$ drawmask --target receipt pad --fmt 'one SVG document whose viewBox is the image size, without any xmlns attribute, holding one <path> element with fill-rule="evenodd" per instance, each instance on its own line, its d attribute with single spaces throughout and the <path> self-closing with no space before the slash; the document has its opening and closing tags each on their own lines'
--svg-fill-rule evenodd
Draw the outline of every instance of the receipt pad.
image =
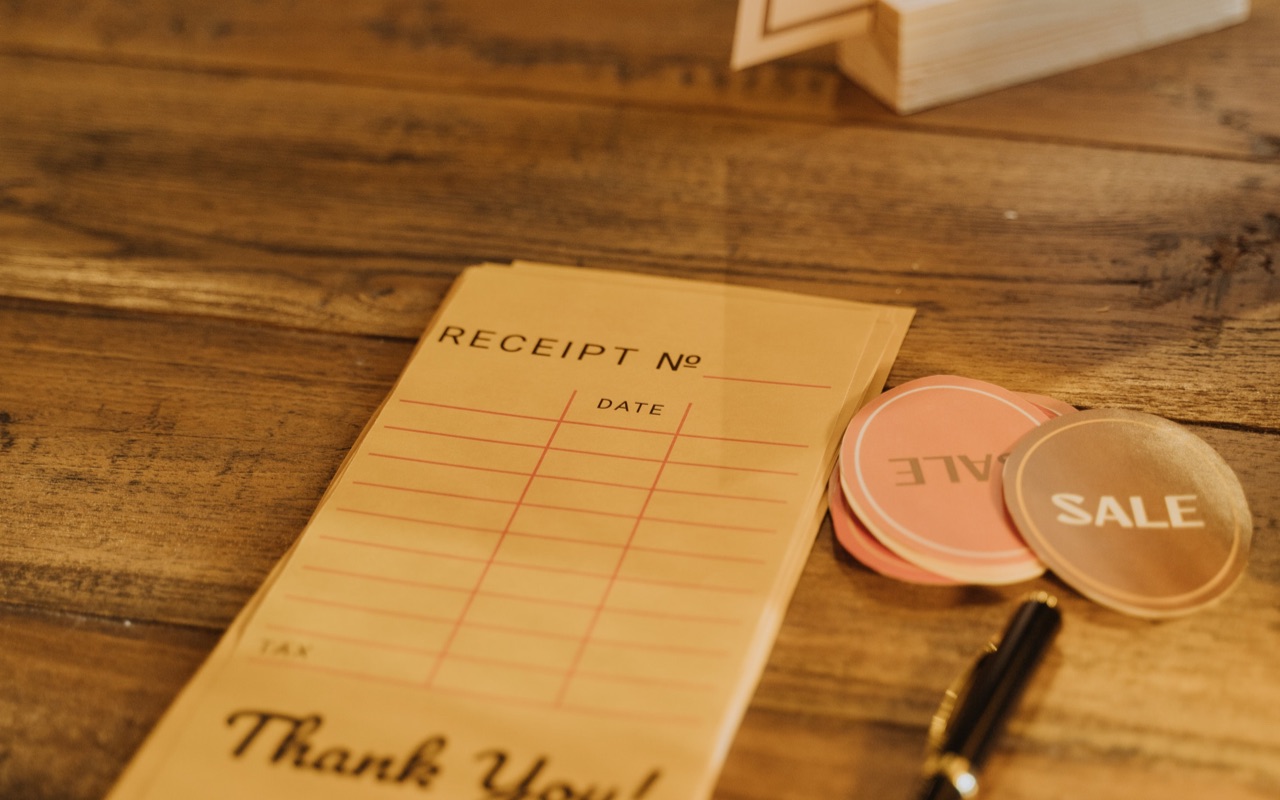
<svg viewBox="0 0 1280 800">
<path fill-rule="evenodd" d="M 473 266 L 458 277 L 399 379 L 345 460 L 303 532 L 156 728 L 116 786 L 110 798 L 306 797 L 311 798 L 707 798 L 763 667 L 824 511 L 824 488 L 842 431 L 857 407 L 880 390 L 914 311 L 747 288 L 535 264 Z"/>
</svg>

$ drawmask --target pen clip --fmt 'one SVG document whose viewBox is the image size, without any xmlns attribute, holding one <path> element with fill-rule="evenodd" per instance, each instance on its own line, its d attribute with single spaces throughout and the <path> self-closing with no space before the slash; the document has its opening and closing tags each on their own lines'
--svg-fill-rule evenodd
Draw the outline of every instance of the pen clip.
<svg viewBox="0 0 1280 800">
<path fill-rule="evenodd" d="M 967 668 L 958 675 L 947 688 L 930 722 L 926 739 L 926 755 L 924 763 L 925 778 L 943 774 L 960 795 L 967 800 L 977 795 L 977 784 L 970 771 L 970 766 L 965 759 L 942 752 L 954 709 L 962 703 L 983 667 L 998 648 L 996 640 L 989 640 Z"/>
<path fill-rule="evenodd" d="M 926 754 L 932 760 L 941 752 L 952 714 L 968 692 L 982 667 L 998 648 L 998 644 L 993 639 L 985 645 L 968 667 L 957 676 L 947 688 L 930 722 L 926 742 Z"/>
<path fill-rule="evenodd" d="M 1042 591 L 1029 594 L 1010 620 L 999 640 L 990 640 L 969 667 L 947 689 L 930 723 L 926 743 L 924 773 L 931 786 L 948 785 L 963 800 L 977 797 L 978 781 L 975 773 L 1004 717 L 1014 706 L 1031 673 L 1051 642 L 1061 623 L 1056 598 Z M 969 699 L 981 700 L 982 708 L 970 708 Z"/>
</svg>

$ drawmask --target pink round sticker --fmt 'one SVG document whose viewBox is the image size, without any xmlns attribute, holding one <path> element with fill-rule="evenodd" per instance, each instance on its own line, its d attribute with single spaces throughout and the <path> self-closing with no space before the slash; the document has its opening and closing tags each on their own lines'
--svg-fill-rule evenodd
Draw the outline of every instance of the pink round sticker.
<svg viewBox="0 0 1280 800">
<path fill-rule="evenodd" d="M 1044 566 L 1018 535 L 1004 507 L 1001 478 L 1003 462 L 1017 441 L 1049 417 L 1042 409 L 1002 387 L 956 376 L 931 376 L 906 383 L 881 395 L 855 414 L 843 439 L 840 460 L 841 483 L 847 501 L 871 533 L 891 551 L 925 570 L 959 581 L 988 584 L 1016 583 L 1043 574 Z"/>
<path fill-rule="evenodd" d="M 926 571 L 903 559 L 888 549 L 869 533 L 853 514 L 844 496 L 840 483 L 838 466 L 830 480 L 828 490 L 829 508 L 836 538 L 848 553 L 863 565 L 882 575 L 911 583 L 929 585 L 956 585 L 959 581 Z"/>
<path fill-rule="evenodd" d="M 1051 419 L 1070 413 L 1078 411 L 1076 407 L 1056 398 L 1042 395 L 1020 392 L 1019 395 L 1046 413 L 1047 417 Z"/>
</svg>

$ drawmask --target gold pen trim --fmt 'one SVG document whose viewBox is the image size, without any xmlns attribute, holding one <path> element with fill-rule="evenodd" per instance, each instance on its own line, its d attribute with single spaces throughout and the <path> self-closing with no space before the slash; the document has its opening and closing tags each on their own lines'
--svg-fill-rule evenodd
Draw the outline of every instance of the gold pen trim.
<svg viewBox="0 0 1280 800">
<path fill-rule="evenodd" d="M 988 658 L 998 650 L 1000 643 L 994 638 L 986 643 L 972 662 L 947 688 L 930 721 L 927 734 L 923 775 L 927 780 L 941 775 L 950 783 L 960 797 L 966 800 L 976 797 L 978 793 L 978 780 L 968 759 L 954 753 L 943 752 L 943 747 L 954 710 L 960 705 L 971 688 L 976 675 Z M 1023 599 L 1022 603 L 1035 602 L 1055 609 L 1059 603 L 1057 597 L 1043 590 L 1028 593 Z"/>
<path fill-rule="evenodd" d="M 972 685 L 975 674 L 988 657 L 997 650 L 998 644 L 992 639 L 981 649 L 978 656 L 947 688 L 930 722 L 926 742 L 926 753 L 923 768 L 924 777 L 928 779 L 939 775 L 947 780 L 962 800 L 970 800 L 978 795 L 978 780 L 968 759 L 953 753 L 943 753 L 942 748 L 954 709 L 960 704 Z"/>
<path fill-rule="evenodd" d="M 942 755 L 941 750 L 952 714 L 969 690 L 976 672 L 989 656 L 998 649 L 998 644 L 992 639 L 979 651 L 978 655 L 970 664 L 947 688 L 930 722 L 926 739 L 926 757 L 924 771 L 928 778 L 939 772 L 936 765 Z"/>
</svg>

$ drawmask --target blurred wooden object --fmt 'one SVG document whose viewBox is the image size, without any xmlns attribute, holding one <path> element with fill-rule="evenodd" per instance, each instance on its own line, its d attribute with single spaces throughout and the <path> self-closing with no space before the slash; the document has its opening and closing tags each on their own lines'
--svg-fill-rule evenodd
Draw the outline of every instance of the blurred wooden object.
<svg viewBox="0 0 1280 800">
<path fill-rule="evenodd" d="M 735 3 L 658 0 L 588 3 L 487 0 L 304 2 L 300 0 L 55 0 L 0 4 L 0 712 L 0 797 L 17 800 L 99 799 L 149 730 L 307 520 L 337 465 L 397 375 L 443 293 L 466 264 L 522 258 L 721 281 L 920 308 L 889 382 L 949 371 L 1089 406 L 1123 406 L 1176 418 L 1214 446 L 1241 477 L 1255 517 L 1255 545 L 1246 577 L 1216 608 L 1159 625 L 1125 618 L 1087 602 L 1051 578 L 1002 589 L 929 589 L 873 576 L 839 553 L 825 525 L 717 789 L 718 800 L 907 798 L 938 694 L 1032 587 L 1061 593 L 1067 622 L 1050 662 L 992 762 L 983 794 L 995 800 L 1275 799 L 1280 787 L 1280 335 L 1280 0 L 1258 0 L 1250 23 L 903 118 L 842 77 L 828 49 L 736 73 L 727 67 Z"/>
<path fill-rule="evenodd" d="M 866 31 L 840 42 L 837 59 L 844 72 L 896 111 L 905 114 L 1182 39 L 1243 21 L 1249 14 L 1249 0 L 881 0 L 872 7 Z"/>
</svg>

